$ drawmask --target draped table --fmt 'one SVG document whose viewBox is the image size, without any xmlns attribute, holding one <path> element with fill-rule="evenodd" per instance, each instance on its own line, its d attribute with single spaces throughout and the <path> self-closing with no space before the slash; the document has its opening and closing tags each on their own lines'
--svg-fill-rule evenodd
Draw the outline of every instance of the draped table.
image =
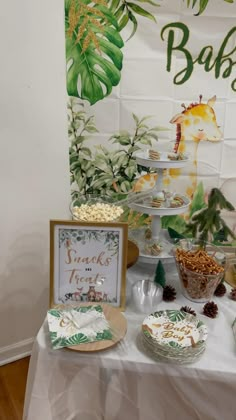
<svg viewBox="0 0 236 420">
<path fill-rule="evenodd" d="M 201 314 L 203 305 L 190 302 L 182 296 L 176 271 L 173 264 L 166 265 L 167 283 L 177 287 L 177 299 L 173 302 L 162 302 L 157 309 L 179 309 L 183 305 L 188 305 L 195 309 L 199 318 L 207 324 L 209 333 L 206 350 L 201 359 L 190 365 L 180 365 L 157 362 L 144 351 L 139 339 L 140 326 L 146 315 L 136 313 L 132 305 L 131 290 L 132 284 L 139 279 L 153 277 L 155 267 L 137 264 L 127 272 L 127 308 L 124 314 L 127 320 L 128 328 L 125 338 L 117 345 L 109 350 L 95 353 L 79 353 L 67 349 L 51 350 L 50 339 L 46 320 L 42 326 L 38 334 L 33 347 L 28 376 L 23 419 L 30 420 L 176 420 L 177 416 L 181 420 L 236 420 L 236 345 L 232 330 L 232 323 L 236 315 L 236 302 L 229 299 L 227 295 L 222 298 L 213 297 L 219 308 L 219 316 L 215 319 L 210 319 Z"/>
</svg>

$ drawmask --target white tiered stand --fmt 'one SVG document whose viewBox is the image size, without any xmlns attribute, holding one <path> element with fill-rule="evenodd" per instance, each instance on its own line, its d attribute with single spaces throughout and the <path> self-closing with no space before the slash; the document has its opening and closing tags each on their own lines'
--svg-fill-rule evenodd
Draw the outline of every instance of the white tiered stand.
<svg viewBox="0 0 236 420">
<path fill-rule="evenodd" d="M 182 214 L 186 212 L 190 204 L 190 200 L 186 197 L 180 194 L 175 194 L 183 199 L 184 203 L 181 207 L 174 207 L 176 208 L 166 207 L 156 208 L 151 206 L 151 197 L 139 200 L 139 199 L 129 204 L 130 208 L 139 212 L 151 215 L 152 217 L 151 229 L 152 233 L 152 241 L 168 243 L 164 233 L 161 229 L 161 216 Z M 156 185 L 152 195 L 154 197 L 156 193 L 163 191 L 163 175 L 165 169 L 176 168 L 182 168 L 188 163 L 188 159 L 184 160 L 169 160 L 167 152 L 161 152 L 161 160 L 153 160 L 149 158 L 149 150 L 143 151 L 136 154 L 136 160 L 139 165 L 150 168 L 156 168 L 157 178 Z M 146 255 L 141 249 L 139 260 L 142 262 L 154 264 L 160 259 L 173 259 L 171 253 L 165 251 L 163 246 L 163 251 L 158 256 Z M 169 249 L 171 246 L 169 242 Z"/>
</svg>

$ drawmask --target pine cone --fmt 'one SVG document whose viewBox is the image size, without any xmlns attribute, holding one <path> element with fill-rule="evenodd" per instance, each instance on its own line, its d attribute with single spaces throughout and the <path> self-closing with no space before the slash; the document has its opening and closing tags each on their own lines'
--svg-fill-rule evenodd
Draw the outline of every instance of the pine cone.
<svg viewBox="0 0 236 420">
<path fill-rule="evenodd" d="M 236 288 L 232 288 L 230 294 L 230 298 L 235 301 L 236 301 Z"/>
<path fill-rule="evenodd" d="M 182 306 L 180 309 L 180 311 L 182 311 L 193 315 L 196 316 L 196 312 L 190 307 L 186 306 Z"/>
<path fill-rule="evenodd" d="M 215 296 L 220 297 L 224 296 L 226 292 L 226 288 L 223 282 L 219 284 L 216 289 L 214 293 Z"/>
<path fill-rule="evenodd" d="M 218 312 L 218 306 L 212 301 L 213 302 L 208 302 L 204 305 L 203 309 L 203 313 L 204 315 L 209 317 L 211 318 L 215 318 L 217 316 Z"/>
<path fill-rule="evenodd" d="M 174 301 L 176 298 L 176 292 L 175 288 L 169 285 L 166 285 L 163 289 L 163 300 L 168 302 L 169 301 Z"/>
</svg>

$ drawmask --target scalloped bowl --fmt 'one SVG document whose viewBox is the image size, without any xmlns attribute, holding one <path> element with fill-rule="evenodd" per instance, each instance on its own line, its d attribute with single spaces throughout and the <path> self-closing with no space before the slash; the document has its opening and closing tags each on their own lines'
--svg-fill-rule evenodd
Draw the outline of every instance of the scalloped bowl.
<svg viewBox="0 0 236 420">
<path fill-rule="evenodd" d="M 210 243 L 193 239 L 181 239 L 176 245 L 174 251 L 174 256 L 183 294 L 186 298 L 194 302 L 201 303 L 211 300 L 217 287 L 224 277 L 225 271 L 226 256 L 222 249 Z M 204 262 L 199 261 L 199 265 L 197 268 L 198 272 L 185 267 L 178 259 L 176 252 L 177 249 L 183 250 L 189 252 L 196 251 L 200 248 L 203 248 L 207 253 L 222 269 L 219 273 L 213 274 L 202 274 L 202 265 Z"/>
<path fill-rule="evenodd" d="M 114 198 L 107 196 L 96 196 L 89 194 L 91 195 L 82 196 L 71 202 L 70 206 L 70 210 L 73 220 L 76 220 L 84 222 L 112 222 L 119 221 L 121 217 L 124 212 L 124 207 L 118 204 L 114 204 Z"/>
</svg>

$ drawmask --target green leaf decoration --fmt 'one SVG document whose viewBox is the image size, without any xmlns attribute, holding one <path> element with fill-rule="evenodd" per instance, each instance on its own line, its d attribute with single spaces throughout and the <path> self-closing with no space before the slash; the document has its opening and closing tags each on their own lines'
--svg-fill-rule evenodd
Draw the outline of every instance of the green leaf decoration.
<svg viewBox="0 0 236 420">
<path fill-rule="evenodd" d="M 167 229 L 171 228 L 177 232 L 181 234 L 185 231 L 186 227 L 186 223 L 184 219 L 181 217 L 177 215 L 175 216 L 163 216 L 161 219 L 162 227 L 163 229 Z"/>
<path fill-rule="evenodd" d="M 161 285 L 164 288 L 166 284 L 166 280 L 164 267 L 161 261 L 159 259 L 159 261 L 156 268 L 154 279 L 154 283 Z"/>
<path fill-rule="evenodd" d="M 191 234 L 192 237 L 196 237 L 204 241 L 213 241 L 216 233 L 221 231 L 221 235 L 226 239 L 229 237 L 235 239 L 234 233 L 227 225 L 224 220 L 221 216 L 221 210 L 224 209 L 230 210 L 234 210 L 232 204 L 227 201 L 221 191 L 217 188 L 213 188 L 210 193 L 208 197 L 208 205 L 201 209 L 193 213 L 191 218 L 186 227 L 186 233 Z"/>
<path fill-rule="evenodd" d="M 60 311 L 55 309 L 50 309 L 49 311 L 51 315 L 57 318 L 60 318 L 61 314 L 60 316 Z"/>
<path fill-rule="evenodd" d="M 57 332 L 50 332 L 50 337 L 52 342 L 56 340 L 55 339 L 57 338 Z"/>
<path fill-rule="evenodd" d="M 67 345 L 75 345 L 84 343 L 89 342 L 88 337 L 81 333 L 77 333 L 79 334 L 76 334 L 71 337 L 66 339 Z"/>
<path fill-rule="evenodd" d="M 204 325 L 204 322 L 200 321 L 199 321 L 197 325 L 197 328 L 199 328 Z"/>
<path fill-rule="evenodd" d="M 186 318 L 186 313 L 176 310 L 169 310 L 167 313 L 167 315 L 170 321 L 173 322 L 177 322 L 182 320 Z"/>
<path fill-rule="evenodd" d="M 112 334 L 110 330 L 105 330 L 101 333 L 97 333 L 96 338 L 97 341 L 102 340 L 112 340 L 113 336 L 112 338 Z"/>
<path fill-rule="evenodd" d="M 191 4 L 191 0 L 185 0 L 187 3 L 187 7 L 189 7 L 191 6 L 193 9 L 197 3 L 198 2 L 199 2 L 199 6 L 198 4 L 199 9 L 198 13 L 195 14 L 195 16 L 199 16 L 199 15 L 203 14 L 207 7 L 209 2 L 209 0 L 192 0 L 192 6 Z M 223 0 L 227 3 L 231 3 L 230 4 L 234 3 L 234 0 Z"/>
<path fill-rule="evenodd" d="M 181 348 L 181 345 L 173 341 L 169 341 L 171 342 L 168 342 L 168 345 L 173 348 Z"/>
<path fill-rule="evenodd" d="M 145 336 L 150 337 L 151 337 L 151 335 L 149 331 L 145 329 L 143 329 L 143 332 Z"/>
<path fill-rule="evenodd" d="M 185 237 L 185 236 L 179 233 L 170 227 L 168 227 L 168 232 L 171 239 L 184 239 Z"/>
<path fill-rule="evenodd" d="M 155 22 L 156 22 L 155 16 L 142 7 L 140 7 L 137 3 L 129 2 L 125 0 L 108 0 L 109 8 L 113 13 L 118 22 L 119 32 L 130 22 L 134 25 L 131 33 L 127 41 L 133 37 L 138 27 L 138 23 L 135 14 L 141 16 L 145 17 Z M 136 0 L 140 3 L 146 3 L 156 7 L 161 6 L 155 2 L 151 0 Z"/>
<path fill-rule="evenodd" d="M 123 41 L 118 31 L 119 28 L 117 20 L 113 13 L 104 5 L 100 4 L 100 0 L 96 0 L 93 2 L 89 0 L 65 0 L 65 7 L 66 45 L 67 67 L 68 65 L 67 78 L 67 91 L 70 96 L 78 97 L 89 101 L 91 105 L 107 96 L 111 93 L 113 86 L 115 86 L 120 82 L 123 57 L 121 49 L 124 45 Z"/>
<path fill-rule="evenodd" d="M 199 12 L 196 14 L 198 15 L 202 14 L 206 8 L 208 4 L 208 1 L 210 0 L 200 0 L 200 5 Z"/>
<path fill-rule="evenodd" d="M 129 15 L 129 19 L 133 24 L 133 29 L 128 39 L 126 40 L 128 41 L 133 37 L 137 30 L 138 24 L 137 20 L 134 14 L 130 11 L 128 17 Z"/>
<path fill-rule="evenodd" d="M 201 181 L 198 185 L 193 197 L 190 208 L 190 215 L 191 217 L 193 213 L 207 206 L 205 202 L 204 195 L 205 195 L 203 183 Z"/>
<path fill-rule="evenodd" d="M 132 10 L 133 11 L 141 16 L 148 18 L 152 20 L 156 23 L 156 19 L 155 18 L 152 14 L 145 10 L 141 7 L 134 3 L 127 2 L 127 6 L 131 8 Z"/>
<path fill-rule="evenodd" d="M 87 311 L 91 310 L 91 305 L 86 306 L 76 307 L 73 309 L 78 312 L 86 313 Z M 102 306 L 100 305 L 96 305 L 98 306 L 93 306 L 93 310 L 95 310 L 101 313 L 103 312 Z"/>
</svg>

